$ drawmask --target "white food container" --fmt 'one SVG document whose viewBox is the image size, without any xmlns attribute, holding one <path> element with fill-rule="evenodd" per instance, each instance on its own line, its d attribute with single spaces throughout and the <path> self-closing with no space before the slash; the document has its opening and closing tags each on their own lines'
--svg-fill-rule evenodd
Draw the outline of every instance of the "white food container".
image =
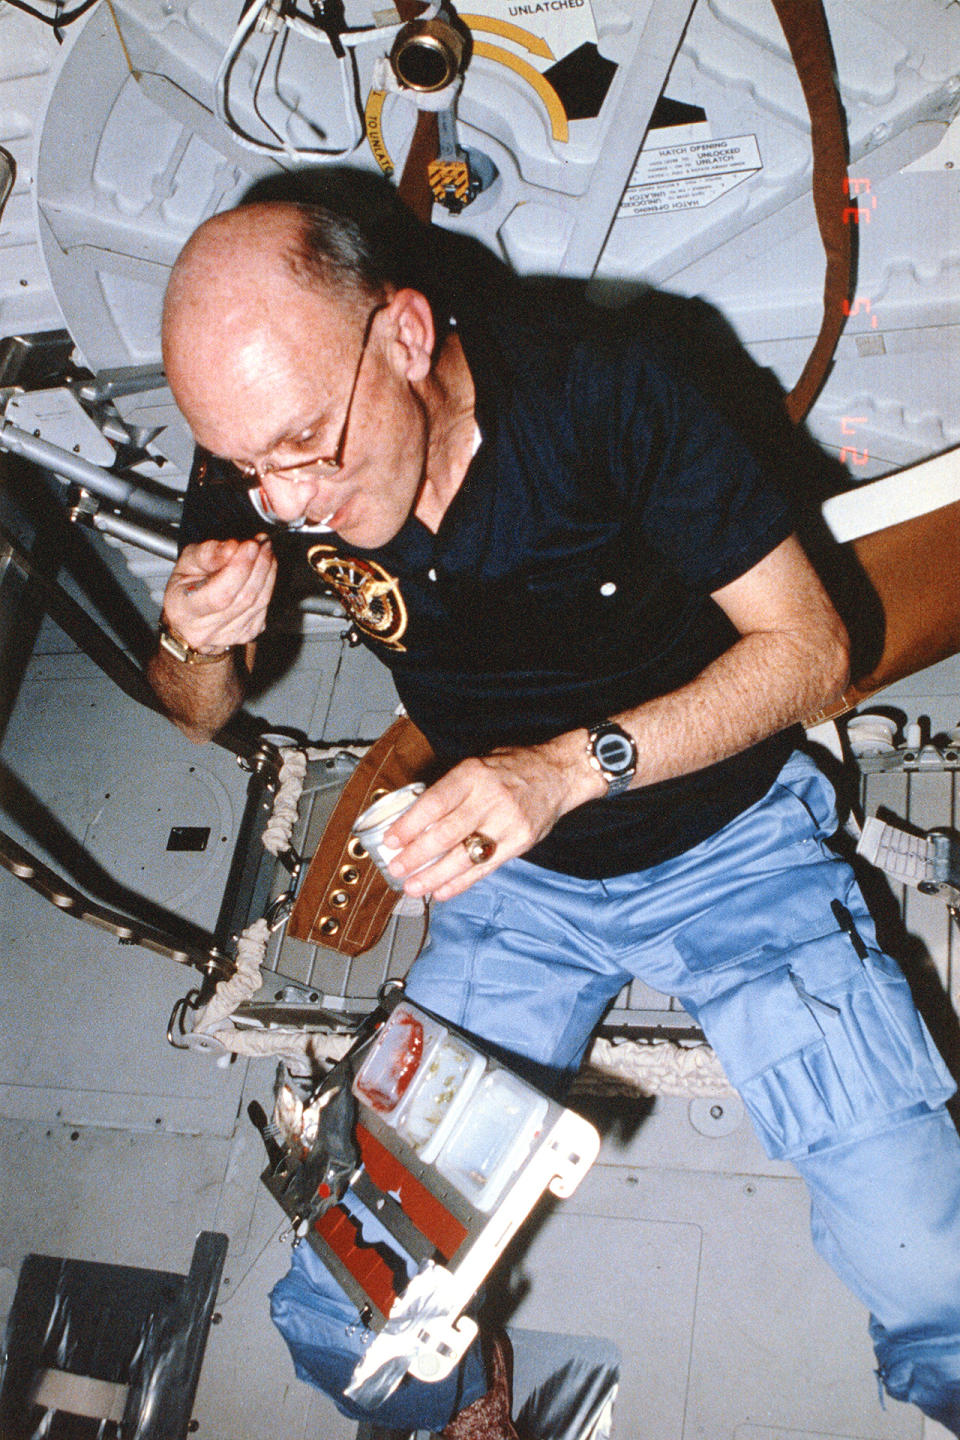
<svg viewBox="0 0 960 1440">
<path fill-rule="evenodd" d="M 461 1114 L 435 1159 L 435 1167 L 482 1213 L 491 1210 L 505 1187 L 524 1163 L 541 1129 L 549 1107 L 547 1099 L 507 1071 L 497 1069 L 485 1075 L 475 1090 L 468 1108 Z"/>
</svg>

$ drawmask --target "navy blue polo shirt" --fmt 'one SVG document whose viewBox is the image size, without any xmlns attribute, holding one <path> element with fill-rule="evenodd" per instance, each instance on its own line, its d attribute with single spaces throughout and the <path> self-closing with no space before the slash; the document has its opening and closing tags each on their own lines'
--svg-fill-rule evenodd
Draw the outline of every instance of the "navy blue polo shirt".
<svg viewBox="0 0 960 1440">
<path fill-rule="evenodd" d="M 690 681 L 736 640 L 736 631 L 709 595 L 749 570 L 793 531 L 783 485 L 692 387 L 659 358 L 657 345 L 617 313 L 538 320 L 524 313 L 472 315 L 467 307 L 458 312 L 458 331 L 475 382 L 481 444 L 435 536 L 412 515 L 389 544 L 371 552 L 346 547 L 333 535 L 285 537 L 294 570 L 306 565 L 342 596 L 364 641 L 389 667 L 407 711 L 446 763 L 504 746 L 533 744 L 640 704 Z M 680 853 L 717 830 L 767 790 L 797 737 L 789 731 L 699 772 L 587 804 L 569 813 L 525 859 L 591 879 L 641 869 Z M 185 509 L 185 536 L 241 532 L 243 500 L 227 499 L 221 486 L 199 491 L 236 510 L 218 522 L 193 491 Z"/>
</svg>

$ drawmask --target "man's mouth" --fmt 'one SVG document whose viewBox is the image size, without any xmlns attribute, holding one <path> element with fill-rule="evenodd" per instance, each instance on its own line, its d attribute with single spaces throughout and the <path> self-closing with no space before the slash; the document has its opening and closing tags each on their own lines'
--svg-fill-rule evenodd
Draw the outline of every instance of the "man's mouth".
<svg viewBox="0 0 960 1440">
<path fill-rule="evenodd" d="M 347 497 L 349 498 L 326 515 L 318 523 L 330 527 L 333 531 L 338 531 L 346 512 L 349 507 L 351 497 Z"/>
<path fill-rule="evenodd" d="M 308 509 L 300 523 L 311 528 L 334 528 L 333 523 L 344 506 L 339 506 L 319 515 Z"/>
</svg>

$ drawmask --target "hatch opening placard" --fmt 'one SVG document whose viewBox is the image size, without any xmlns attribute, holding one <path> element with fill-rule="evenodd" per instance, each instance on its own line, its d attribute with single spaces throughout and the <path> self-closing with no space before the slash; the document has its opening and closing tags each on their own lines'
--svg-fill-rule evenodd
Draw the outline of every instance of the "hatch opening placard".
<svg viewBox="0 0 960 1440">
<path fill-rule="evenodd" d="M 672 144 L 646 145 L 641 152 L 620 206 L 619 216 L 634 216 L 703 208 L 730 191 L 763 167 L 755 135 Z"/>
</svg>

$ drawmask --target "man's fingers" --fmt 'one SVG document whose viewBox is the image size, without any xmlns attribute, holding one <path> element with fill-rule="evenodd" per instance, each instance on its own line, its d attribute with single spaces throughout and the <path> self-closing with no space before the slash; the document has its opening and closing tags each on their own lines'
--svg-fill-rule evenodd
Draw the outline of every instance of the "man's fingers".
<svg viewBox="0 0 960 1440">
<path fill-rule="evenodd" d="M 241 604 L 248 604 L 250 592 L 266 584 L 271 576 L 273 555 L 268 543 L 264 544 L 252 540 L 243 542 L 228 553 L 220 566 L 203 571 L 198 577 L 183 577 L 187 582 L 182 588 L 190 608 L 197 617 L 223 612 L 236 603 L 242 592 L 246 592 Z"/>
<path fill-rule="evenodd" d="M 185 546 L 177 561 L 174 572 L 189 580 L 201 580 L 220 571 L 230 560 L 242 542 L 233 539 L 223 541 L 209 540 Z"/>
<path fill-rule="evenodd" d="M 164 612 L 168 622 L 187 643 L 197 648 L 230 646 L 254 639 L 263 631 L 266 611 L 275 586 L 277 566 L 272 548 L 265 536 L 250 541 L 213 541 L 185 548 L 169 581 L 164 600 Z"/>
<path fill-rule="evenodd" d="M 460 842 L 427 868 L 417 871 L 405 881 L 404 888 L 407 893 L 415 896 L 427 894 L 438 900 L 445 900 L 463 891 L 513 856 L 513 850 L 507 847 L 505 842 L 499 844 L 488 860 L 480 864 L 471 863 L 464 843 Z"/>
<path fill-rule="evenodd" d="M 479 762 L 468 760 L 456 766 L 427 789 L 404 814 L 399 817 L 387 834 L 388 843 L 404 846 L 413 842 L 429 829 L 437 838 L 451 842 L 459 837 L 452 831 L 453 819 L 460 806 L 477 790 L 472 784 L 469 772 L 472 765 L 481 770 Z M 446 831 L 442 828 L 446 822 Z"/>
<path fill-rule="evenodd" d="M 409 894 L 431 893 L 440 900 L 457 895 L 509 859 L 523 854 L 549 831 L 563 810 L 566 770 L 544 746 L 499 751 L 462 761 L 431 787 L 388 830 L 384 839 L 400 848 L 389 868 L 392 875 L 403 881 Z M 495 843 L 493 852 L 475 864 L 464 843 L 474 834 Z"/>
<path fill-rule="evenodd" d="M 481 761 L 465 761 L 428 789 L 385 835 L 387 843 L 401 846 L 389 869 L 398 878 L 407 877 L 408 894 L 437 893 L 439 887 L 472 871 L 483 875 L 522 848 L 510 842 L 525 829 L 510 797 L 492 782 Z M 480 865 L 473 865 L 462 842 L 475 831 L 494 841 L 497 848 L 490 860 Z"/>
<path fill-rule="evenodd" d="M 475 826 L 459 804 L 431 823 L 423 819 L 406 842 L 399 830 L 399 821 L 395 831 L 388 832 L 385 836 L 386 843 L 399 847 L 399 852 L 390 865 L 391 873 L 400 879 L 425 865 L 435 863 L 449 854 Z M 404 833 L 409 835 L 411 830 L 407 826 Z"/>
<path fill-rule="evenodd" d="M 223 643 L 240 644 L 256 639 L 264 631 L 269 602 L 269 595 L 258 599 L 230 621 L 230 639 Z"/>
<path fill-rule="evenodd" d="M 233 601 L 233 609 L 246 609 L 253 605 L 261 604 L 265 610 L 274 589 L 277 569 L 277 564 L 271 548 L 267 546 L 260 548 L 246 577 L 237 591 Z"/>
<path fill-rule="evenodd" d="M 241 543 L 219 568 L 212 570 L 196 589 L 203 592 L 204 601 L 213 608 L 221 608 L 235 600 L 241 591 L 255 573 L 258 565 L 263 559 L 263 546 L 256 541 L 250 540 Z"/>
</svg>

